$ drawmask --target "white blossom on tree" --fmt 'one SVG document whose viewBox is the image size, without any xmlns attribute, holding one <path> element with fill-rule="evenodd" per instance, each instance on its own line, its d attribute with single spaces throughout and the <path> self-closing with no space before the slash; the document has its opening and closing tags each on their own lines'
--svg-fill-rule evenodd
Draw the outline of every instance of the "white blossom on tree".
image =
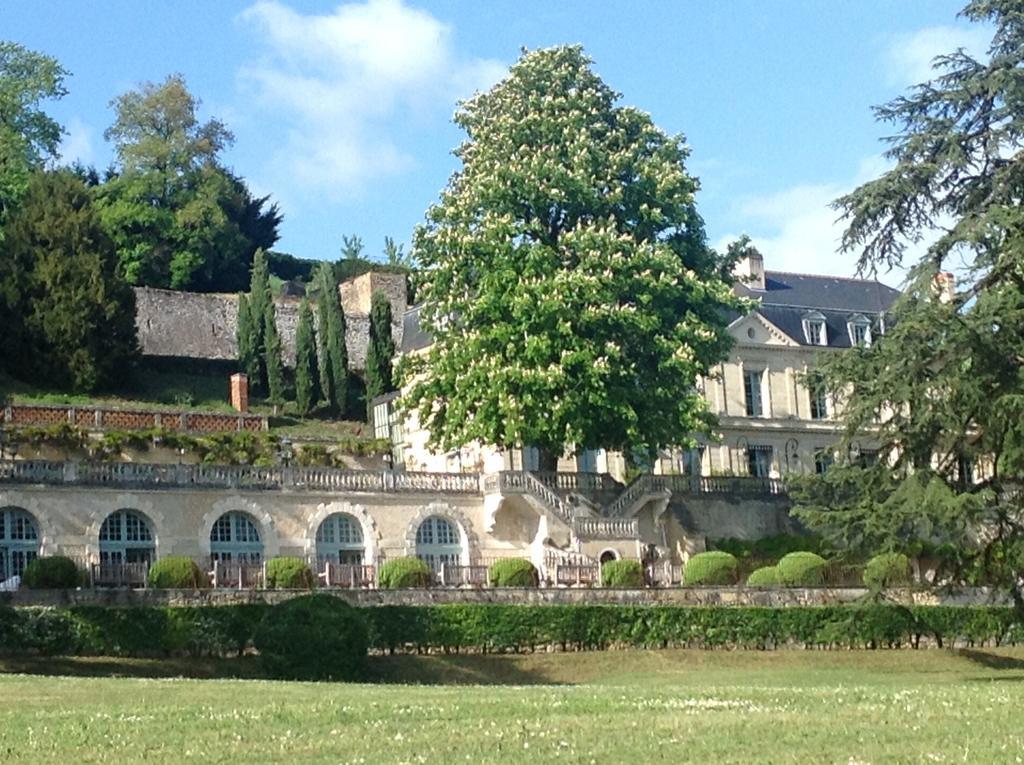
<svg viewBox="0 0 1024 765">
<path fill-rule="evenodd" d="M 450 450 L 477 440 L 503 447 L 535 445 L 551 456 L 570 449 L 607 448 L 650 453 L 659 448 L 690 443 L 694 434 L 709 432 L 715 422 L 695 384 L 725 357 L 731 344 L 726 322 L 739 305 L 732 292 L 731 263 L 708 248 L 693 198 L 699 184 L 683 167 L 689 152 L 682 137 L 665 135 L 643 111 L 615 105 L 620 97 L 595 74 L 580 46 L 525 52 L 502 83 L 460 105 L 454 120 L 469 136 L 455 153 L 463 162 L 414 236 L 414 255 L 423 268 L 418 294 L 424 304 L 420 319 L 435 341 L 425 353 L 404 359 L 400 371 L 407 386 L 403 401 L 430 431 L 433 445 Z"/>
</svg>

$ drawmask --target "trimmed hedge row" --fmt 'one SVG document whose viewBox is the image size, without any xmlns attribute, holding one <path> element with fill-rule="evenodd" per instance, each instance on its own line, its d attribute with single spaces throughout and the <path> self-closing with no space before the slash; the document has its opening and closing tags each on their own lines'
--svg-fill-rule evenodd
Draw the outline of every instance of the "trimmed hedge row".
<svg viewBox="0 0 1024 765">
<path fill-rule="evenodd" d="M 379 651 L 522 651 L 555 644 L 567 650 L 599 650 L 615 645 L 650 648 L 673 646 L 767 648 L 790 644 L 812 647 L 878 647 L 919 644 L 922 638 L 944 645 L 1024 643 L 1024 627 L 1010 607 L 907 607 L 880 605 L 768 608 L 764 607 L 584 606 L 471 605 L 381 606 L 352 610 L 366 621 L 368 646 Z M 25 653 L 130 656 L 222 656 L 240 653 L 253 643 L 265 615 L 273 619 L 286 607 L 259 604 L 200 608 L 141 607 L 125 609 L 94 607 L 0 609 L 0 654 Z"/>
</svg>

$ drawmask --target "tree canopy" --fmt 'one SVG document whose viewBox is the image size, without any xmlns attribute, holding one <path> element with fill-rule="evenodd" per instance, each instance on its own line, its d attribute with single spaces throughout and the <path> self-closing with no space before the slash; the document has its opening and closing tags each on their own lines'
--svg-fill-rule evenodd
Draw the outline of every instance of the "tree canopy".
<svg viewBox="0 0 1024 765">
<path fill-rule="evenodd" d="M 200 123 L 197 114 L 201 102 L 189 92 L 182 76 L 173 74 L 160 84 L 147 83 L 114 99 L 115 122 L 104 134 L 114 145 L 118 160 L 117 174 L 96 188 L 104 225 L 117 247 L 122 269 L 130 283 L 158 287 L 207 291 L 237 291 L 245 288 L 255 250 L 274 245 L 282 215 L 268 197 L 254 198 L 243 181 L 220 164 L 220 153 L 234 141 L 233 136 L 218 119 Z"/>
<path fill-rule="evenodd" d="M 886 155 L 892 168 L 835 203 L 849 224 L 843 242 L 846 251 L 857 252 L 864 272 L 899 266 L 909 269 L 906 289 L 873 344 L 836 355 L 822 369 L 829 386 L 837 393 L 846 431 L 839 452 L 852 455 L 847 463 L 797 487 L 798 512 L 810 525 L 851 548 L 911 550 L 923 545 L 956 547 L 956 567 L 982 566 L 988 576 L 1009 586 L 1023 607 L 1019 584 L 1024 568 L 1020 483 L 1024 473 L 1024 251 L 1021 247 L 1024 217 L 1020 203 L 1024 182 L 1024 18 L 1016 1 L 976 0 L 961 12 L 968 20 L 990 23 L 996 30 L 986 58 L 979 61 L 961 49 L 936 58 L 933 78 L 875 111 L 881 121 L 897 126 Z M 879 446 L 878 460 L 858 456 L 868 446 Z"/>
<path fill-rule="evenodd" d="M 462 163 L 414 236 L 413 255 L 422 269 L 417 296 L 423 303 L 420 320 L 435 340 L 427 352 L 404 359 L 405 406 L 417 410 L 436 447 L 451 448 L 477 440 L 501 446 L 534 445 L 549 453 L 599 447 L 650 452 L 660 447 L 688 443 L 693 434 L 709 431 L 714 421 L 697 389 L 697 380 L 725 357 L 731 341 L 726 330 L 727 312 L 736 306 L 729 263 L 706 246 L 703 224 L 693 201 L 698 184 L 683 165 L 689 153 L 682 137 L 665 135 L 644 112 L 615 104 L 621 98 L 596 75 L 581 47 L 570 46 L 525 52 L 501 83 L 461 105 L 454 120 L 468 135 L 455 153 Z"/>
<path fill-rule="evenodd" d="M 40 102 L 62 98 L 67 92 L 63 83 L 68 74 L 54 58 L 27 49 L 13 42 L 0 41 L 0 227 L 11 209 L 25 192 L 32 172 L 41 169 L 46 161 L 57 157 L 62 134 L 62 127 L 40 108 Z M 3 232 L 0 228 L 0 242 L 3 238 Z"/>
</svg>

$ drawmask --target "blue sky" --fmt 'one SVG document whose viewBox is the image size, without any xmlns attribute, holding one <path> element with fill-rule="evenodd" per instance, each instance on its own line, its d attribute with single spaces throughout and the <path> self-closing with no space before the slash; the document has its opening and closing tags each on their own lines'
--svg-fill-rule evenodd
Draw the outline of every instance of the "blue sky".
<svg viewBox="0 0 1024 765">
<path fill-rule="evenodd" d="M 851 275 L 853 258 L 835 253 L 839 230 L 827 202 L 883 169 L 881 138 L 887 127 L 875 123 L 870 109 L 926 77 L 930 58 L 960 45 L 981 53 L 989 40 L 985 30 L 955 18 L 963 2 L 729 0 L 716 2 L 613 2 L 448 1 L 276 2 L 106 0 L 89 4 L 76 0 L 3 0 L 0 37 L 55 56 L 71 73 L 68 96 L 47 110 L 67 127 L 64 156 L 105 167 L 112 154 L 101 134 L 112 121 L 109 100 L 140 83 L 180 71 L 203 102 L 201 116 L 223 119 L 238 139 L 224 160 L 260 194 L 271 193 L 286 215 L 278 248 L 303 257 L 337 258 L 343 234 L 359 234 L 374 257 L 388 234 L 405 243 L 457 165 L 450 152 L 462 136 L 450 122 L 457 100 L 497 81 L 520 49 L 582 42 L 604 80 L 668 132 L 685 134 L 693 152 L 688 167 L 703 183 L 698 202 L 713 245 L 748 232 L 765 253 L 768 269 Z"/>
</svg>

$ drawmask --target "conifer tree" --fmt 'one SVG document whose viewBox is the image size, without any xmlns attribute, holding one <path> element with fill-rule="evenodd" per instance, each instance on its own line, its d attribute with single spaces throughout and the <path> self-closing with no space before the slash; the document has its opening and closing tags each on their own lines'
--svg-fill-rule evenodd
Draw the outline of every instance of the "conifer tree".
<svg viewBox="0 0 1024 765">
<path fill-rule="evenodd" d="M 346 340 L 346 320 L 340 303 L 337 281 L 329 264 L 324 263 L 321 267 L 318 276 L 321 323 L 321 334 L 325 336 L 325 353 L 322 363 L 328 368 L 329 394 L 324 394 L 333 411 L 339 416 L 344 416 L 347 410 L 349 395 L 348 362 Z"/>
<path fill-rule="evenodd" d="M 313 315 L 308 300 L 304 299 L 301 303 L 296 334 L 296 354 L 295 383 L 296 401 L 299 413 L 308 416 L 320 398 L 320 377 L 313 323 Z"/>
<path fill-rule="evenodd" d="M 237 332 L 238 352 L 238 358 L 241 367 L 250 380 L 251 384 L 255 385 L 259 375 L 259 361 L 255 346 L 256 342 L 255 327 L 248 297 L 244 293 L 239 295 Z"/>
<path fill-rule="evenodd" d="M 276 404 L 283 403 L 285 396 L 285 387 L 282 357 L 282 344 L 276 324 L 276 310 L 272 300 L 266 303 L 263 326 L 265 347 L 264 362 L 267 379 L 267 397 L 271 402 Z"/>
<path fill-rule="evenodd" d="M 331 373 L 328 344 L 328 302 L 324 296 L 332 294 L 332 285 L 335 280 L 333 270 L 329 264 L 323 262 L 315 272 L 313 279 L 315 288 L 318 295 L 317 306 L 317 347 L 319 360 L 320 386 L 322 398 L 329 406 L 333 406 L 334 396 L 334 385 Z"/>
<path fill-rule="evenodd" d="M 368 346 L 365 371 L 366 389 L 366 400 L 368 404 L 375 398 L 393 390 L 392 360 L 395 352 L 395 348 L 391 330 L 392 318 L 391 304 L 386 294 L 378 291 L 372 295 Z"/>
<path fill-rule="evenodd" d="M 269 267 L 265 251 L 261 249 L 255 253 L 251 275 L 249 304 L 251 332 L 252 339 L 249 348 L 253 358 L 255 359 L 250 377 L 250 384 L 264 395 L 269 394 L 266 363 L 266 314 L 269 306 L 273 304 L 269 280 Z"/>
</svg>

